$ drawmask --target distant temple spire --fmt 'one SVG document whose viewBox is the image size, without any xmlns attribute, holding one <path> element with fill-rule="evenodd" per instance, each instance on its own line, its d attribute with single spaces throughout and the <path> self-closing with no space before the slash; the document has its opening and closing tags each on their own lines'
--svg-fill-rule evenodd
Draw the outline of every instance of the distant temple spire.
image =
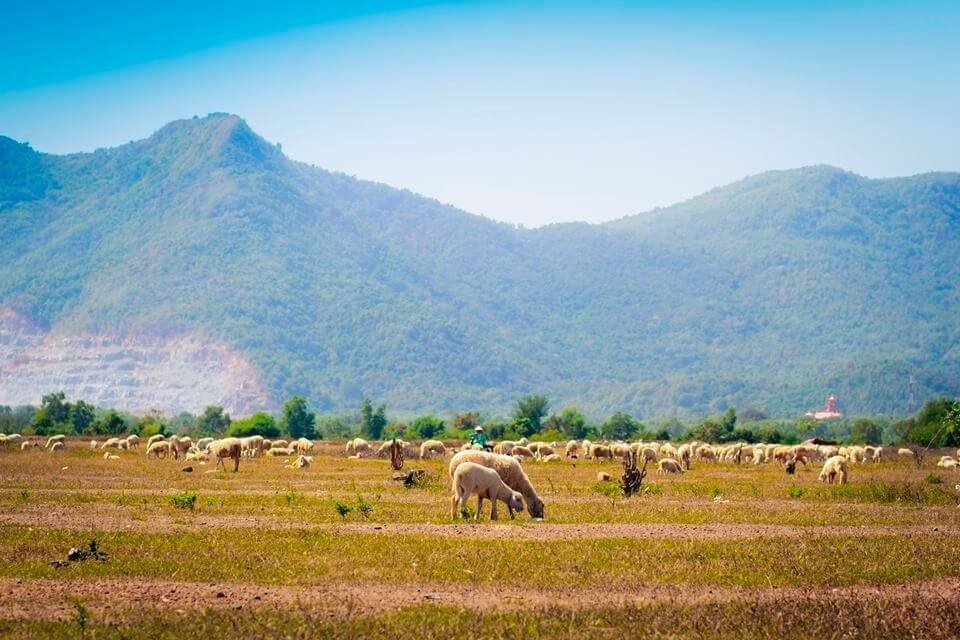
<svg viewBox="0 0 960 640">
<path fill-rule="evenodd" d="M 804 415 L 819 421 L 843 417 L 843 413 L 839 410 L 837 398 L 834 394 L 831 394 L 827 397 L 824 408 L 820 411 L 812 412 L 808 412 Z"/>
</svg>

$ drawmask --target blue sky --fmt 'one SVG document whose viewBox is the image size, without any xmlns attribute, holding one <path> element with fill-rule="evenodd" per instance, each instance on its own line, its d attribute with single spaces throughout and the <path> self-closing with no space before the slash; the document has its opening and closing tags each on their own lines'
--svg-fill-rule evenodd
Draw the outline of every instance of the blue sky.
<svg viewBox="0 0 960 640">
<path fill-rule="evenodd" d="M 217 111 L 236 112 L 294 159 L 413 190 L 496 219 L 533 226 L 568 220 L 602 221 L 685 199 L 708 189 L 765 170 L 828 162 L 874 178 L 960 168 L 960 2 L 756 3 L 421 3 L 103 2 L 34 2 L 5 7 L 0 25 L 0 134 L 28 141 L 39 150 L 60 153 L 110 146 L 145 137 L 169 120 Z"/>
</svg>

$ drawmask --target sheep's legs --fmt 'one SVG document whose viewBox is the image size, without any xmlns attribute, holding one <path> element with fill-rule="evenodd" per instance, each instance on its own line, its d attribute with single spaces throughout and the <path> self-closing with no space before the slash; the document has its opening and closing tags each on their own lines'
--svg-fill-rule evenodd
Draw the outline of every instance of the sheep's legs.
<svg viewBox="0 0 960 640">
<path fill-rule="evenodd" d="M 483 499 L 482 495 L 478 495 L 477 510 L 475 516 L 475 520 L 479 520 L 481 516 L 482 510 Z"/>
<path fill-rule="evenodd" d="M 491 499 L 492 504 L 491 511 L 491 520 L 497 520 L 498 518 L 497 505 L 497 501 L 496 497 Z"/>
</svg>

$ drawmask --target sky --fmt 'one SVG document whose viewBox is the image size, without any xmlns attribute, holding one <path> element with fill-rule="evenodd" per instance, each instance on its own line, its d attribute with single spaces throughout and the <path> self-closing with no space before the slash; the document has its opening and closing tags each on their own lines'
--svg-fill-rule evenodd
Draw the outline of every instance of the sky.
<svg viewBox="0 0 960 640">
<path fill-rule="evenodd" d="M 758 172 L 827 163 L 875 178 L 960 168 L 960 2 L 539 2 L 186 2 L 34 2 L 5 5 L 0 23 L 0 133 L 52 153 L 87 151 L 144 138 L 170 120 L 215 112 L 236 113 L 293 159 L 420 193 L 491 218 L 530 227 L 576 220 L 599 222 L 671 204 Z"/>
</svg>

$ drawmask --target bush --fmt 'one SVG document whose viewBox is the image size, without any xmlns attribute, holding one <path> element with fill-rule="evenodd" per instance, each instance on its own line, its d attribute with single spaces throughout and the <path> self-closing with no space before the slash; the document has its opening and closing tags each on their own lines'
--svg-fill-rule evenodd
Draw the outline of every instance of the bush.
<svg viewBox="0 0 960 640">
<path fill-rule="evenodd" d="M 179 509 L 194 510 L 195 504 L 198 496 L 194 493 L 189 493 L 185 492 L 173 496 L 170 498 L 170 502 L 174 507 Z"/>
<path fill-rule="evenodd" d="M 432 439 L 443 433 L 445 429 L 445 422 L 436 416 L 428 415 L 418 417 L 409 424 L 407 431 L 411 439 Z"/>
<path fill-rule="evenodd" d="M 258 412 L 245 419 L 234 421 L 224 434 L 229 437 L 246 437 L 255 435 L 259 435 L 265 438 L 276 438 L 280 436 L 281 430 L 276 424 L 274 419 L 271 415 L 264 412 Z"/>
</svg>

